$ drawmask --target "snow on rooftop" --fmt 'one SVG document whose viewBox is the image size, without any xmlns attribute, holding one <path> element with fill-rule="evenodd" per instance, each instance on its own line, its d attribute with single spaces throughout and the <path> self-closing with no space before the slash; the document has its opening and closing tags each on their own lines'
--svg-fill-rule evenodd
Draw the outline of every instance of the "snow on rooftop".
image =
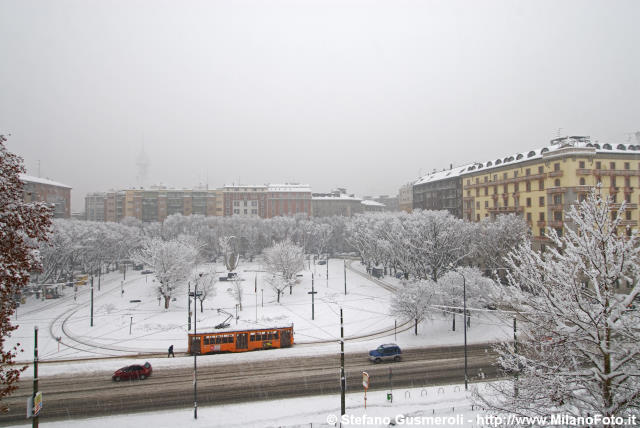
<svg viewBox="0 0 640 428">
<path fill-rule="evenodd" d="M 425 175 L 413 183 L 416 185 L 439 181 L 445 179 L 457 177 L 470 173 L 498 168 L 508 165 L 517 164 L 529 160 L 538 159 L 551 156 L 556 152 L 568 149 L 581 149 L 595 153 L 619 153 L 636 152 L 640 157 L 640 144 L 621 144 L 613 145 L 608 143 L 602 144 L 596 142 L 592 142 L 589 137 L 565 137 L 552 140 L 553 144 L 534 150 L 527 152 L 516 153 L 511 155 L 482 162 L 475 162 Z"/>
<path fill-rule="evenodd" d="M 385 207 L 385 205 L 381 203 L 371 200 L 364 200 L 361 202 L 363 205 L 372 206 Z"/>
<path fill-rule="evenodd" d="M 47 185 L 67 188 L 71 189 L 72 187 L 65 184 L 64 184 L 47 179 L 38 177 L 31 176 L 24 174 L 20 174 L 19 177 L 21 181 L 25 182 L 29 182 L 43 184 Z"/>
<path fill-rule="evenodd" d="M 359 198 L 354 196 L 343 194 L 339 194 L 341 195 L 333 195 L 313 196 L 312 194 L 312 200 L 331 200 L 335 201 L 342 200 L 361 201 L 363 200 Z"/>
<path fill-rule="evenodd" d="M 281 192 L 311 192 L 311 188 L 308 184 L 287 183 L 283 184 L 268 184 L 268 190 L 274 192 L 272 191 Z"/>
</svg>

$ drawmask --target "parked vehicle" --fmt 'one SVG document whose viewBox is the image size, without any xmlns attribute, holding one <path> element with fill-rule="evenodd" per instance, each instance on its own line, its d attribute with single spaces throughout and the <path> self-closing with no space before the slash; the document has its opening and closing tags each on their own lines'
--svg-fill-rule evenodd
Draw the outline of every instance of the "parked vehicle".
<svg viewBox="0 0 640 428">
<path fill-rule="evenodd" d="M 148 377 L 152 375 L 152 367 L 150 363 L 146 362 L 145 361 L 144 365 L 139 365 L 135 364 L 118 369 L 112 376 L 112 380 L 118 382 L 122 380 L 135 379 L 143 380 Z"/>
<path fill-rule="evenodd" d="M 377 363 L 390 360 L 395 361 L 400 361 L 402 352 L 399 346 L 395 344 L 383 344 L 376 349 L 369 352 L 369 360 Z"/>
</svg>

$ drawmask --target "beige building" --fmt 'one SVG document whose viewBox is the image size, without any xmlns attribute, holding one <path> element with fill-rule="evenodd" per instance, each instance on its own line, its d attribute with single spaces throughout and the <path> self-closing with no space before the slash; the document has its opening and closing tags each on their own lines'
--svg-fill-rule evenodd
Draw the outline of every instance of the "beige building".
<svg viewBox="0 0 640 428">
<path fill-rule="evenodd" d="M 514 213 L 525 218 L 531 229 L 534 240 L 541 245 L 548 243 L 545 230 L 549 226 L 561 234 L 568 225 L 564 214 L 573 203 L 584 198 L 591 188 L 600 184 L 602 193 L 613 198 L 616 210 L 624 199 L 627 203 L 626 217 L 621 226 L 621 233 L 629 233 L 638 226 L 638 205 L 640 201 L 640 144 L 602 144 L 592 141 L 587 137 L 565 137 L 552 140 L 550 145 L 539 149 L 466 165 L 434 173 L 424 177 L 414 185 L 414 208 L 418 207 L 417 200 L 426 206 L 451 206 L 457 213 L 460 206 L 458 217 L 471 221 L 479 221 L 484 218 L 492 218 L 500 214 Z"/>
</svg>

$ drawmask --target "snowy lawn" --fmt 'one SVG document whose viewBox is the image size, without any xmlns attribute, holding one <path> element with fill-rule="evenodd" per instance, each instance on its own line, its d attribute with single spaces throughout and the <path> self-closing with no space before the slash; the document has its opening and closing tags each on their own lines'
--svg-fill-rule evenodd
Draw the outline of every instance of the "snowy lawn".
<svg viewBox="0 0 640 428">
<path fill-rule="evenodd" d="M 26 363 L 32 361 L 34 325 L 39 326 L 39 356 L 41 361 L 51 363 L 40 365 L 40 376 L 46 376 L 64 372 L 72 363 L 75 371 L 90 372 L 107 371 L 135 361 L 130 355 L 140 353 L 159 353 L 158 357 L 141 357 L 152 363 L 155 369 L 163 367 L 186 366 L 192 363 L 189 358 L 180 358 L 180 353 L 187 350 L 187 321 L 188 315 L 187 286 L 180 287 L 167 311 L 157 299 L 153 275 L 142 275 L 136 271 L 128 271 L 126 281 L 122 284 L 122 274 L 113 272 L 103 277 L 100 292 L 94 280 L 94 326 L 90 327 L 89 285 L 80 287 L 76 300 L 72 288 L 66 288 L 64 298 L 52 300 L 37 300 L 32 296 L 17 310 L 19 328 L 10 339 L 10 343 L 20 342 L 25 352 L 19 355 L 19 361 Z M 266 282 L 259 263 L 241 263 L 238 271 L 242 279 L 243 307 L 238 313 L 239 320 L 230 319 L 230 329 L 242 329 L 294 325 L 295 345 L 291 348 L 248 353 L 212 355 L 201 358 L 202 364 L 311 355 L 339 352 L 338 340 L 340 335 L 339 308 L 343 307 L 346 338 L 363 338 L 346 341 L 345 352 L 363 352 L 374 348 L 381 343 L 395 342 L 405 348 L 424 346 L 454 345 L 463 343 L 463 330 L 460 315 L 456 331 L 451 331 L 451 315 L 436 311 L 434 319 L 419 324 L 419 333 L 416 337 L 409 325 L 402 328 L 403 321 L 394 319 L 389 313 L 390 292 L 362 276 L 347 270 L 347 296 L 344 295 L 343 259 L 331 259 L 328 280 L 325 265 L 315 265 L 303 272 L 299 283 L 281 296 L 281 303 L 276 303 L 276 293 Z M 230 282 L 218 282 L 215 287 L 217 293 L 205 300 L 203 313 L 197 306 L 197 328 L 199 332 L 214 331 L 214 326 L 228 318 L 224 313 L 218 313 L 218 307 L 235 316 L 236 302 L 229 291 L 232 286 Z M 510 323 L 501 320 L 491 311 L 479 311 L 467 333 L 469 344 L 510 338 Z M 311 321 L 311 292 L 312 272 L 314 277 L 315 301 L 315 319 Z M 161 357 L 172 343 L 179 357 L 171 360 Z M 119 356 L 125 358 L 98 360 L 93 358 Z M 353 268 L 363 269 L 358 262 L 353 262 Z M 386 332 L 372 337 L 361 337 L 380 332 Z M 393 328 L 396 321 L 399 327 L 396 335 Z M 215 270 L 223 272 L 222 266 L 216 265 Z M 29 369 L 23 377 L 32 375 Z M 59 344 L 55 337 L 62 337 Z M 69 361 L 86 358 L 91 360 Z M 256 276 L 258 285 L 255 293 Z"/>
</svg>

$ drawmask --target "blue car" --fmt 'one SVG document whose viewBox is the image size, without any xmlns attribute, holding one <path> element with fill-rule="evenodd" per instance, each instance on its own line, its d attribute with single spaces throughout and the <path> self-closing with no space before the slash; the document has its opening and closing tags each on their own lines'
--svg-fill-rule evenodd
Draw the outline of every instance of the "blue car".
<svg viewBox="0 0 640 428">
<path fill-rule="evenodd" d="M 385 360 L 400 361 L 402 352 L 399 346 L 395 344 L 383 344 L 376 349 L 369 352 L 369 360 L 375 362 L 373 363 L 378 363 Z"/>
</svg>

